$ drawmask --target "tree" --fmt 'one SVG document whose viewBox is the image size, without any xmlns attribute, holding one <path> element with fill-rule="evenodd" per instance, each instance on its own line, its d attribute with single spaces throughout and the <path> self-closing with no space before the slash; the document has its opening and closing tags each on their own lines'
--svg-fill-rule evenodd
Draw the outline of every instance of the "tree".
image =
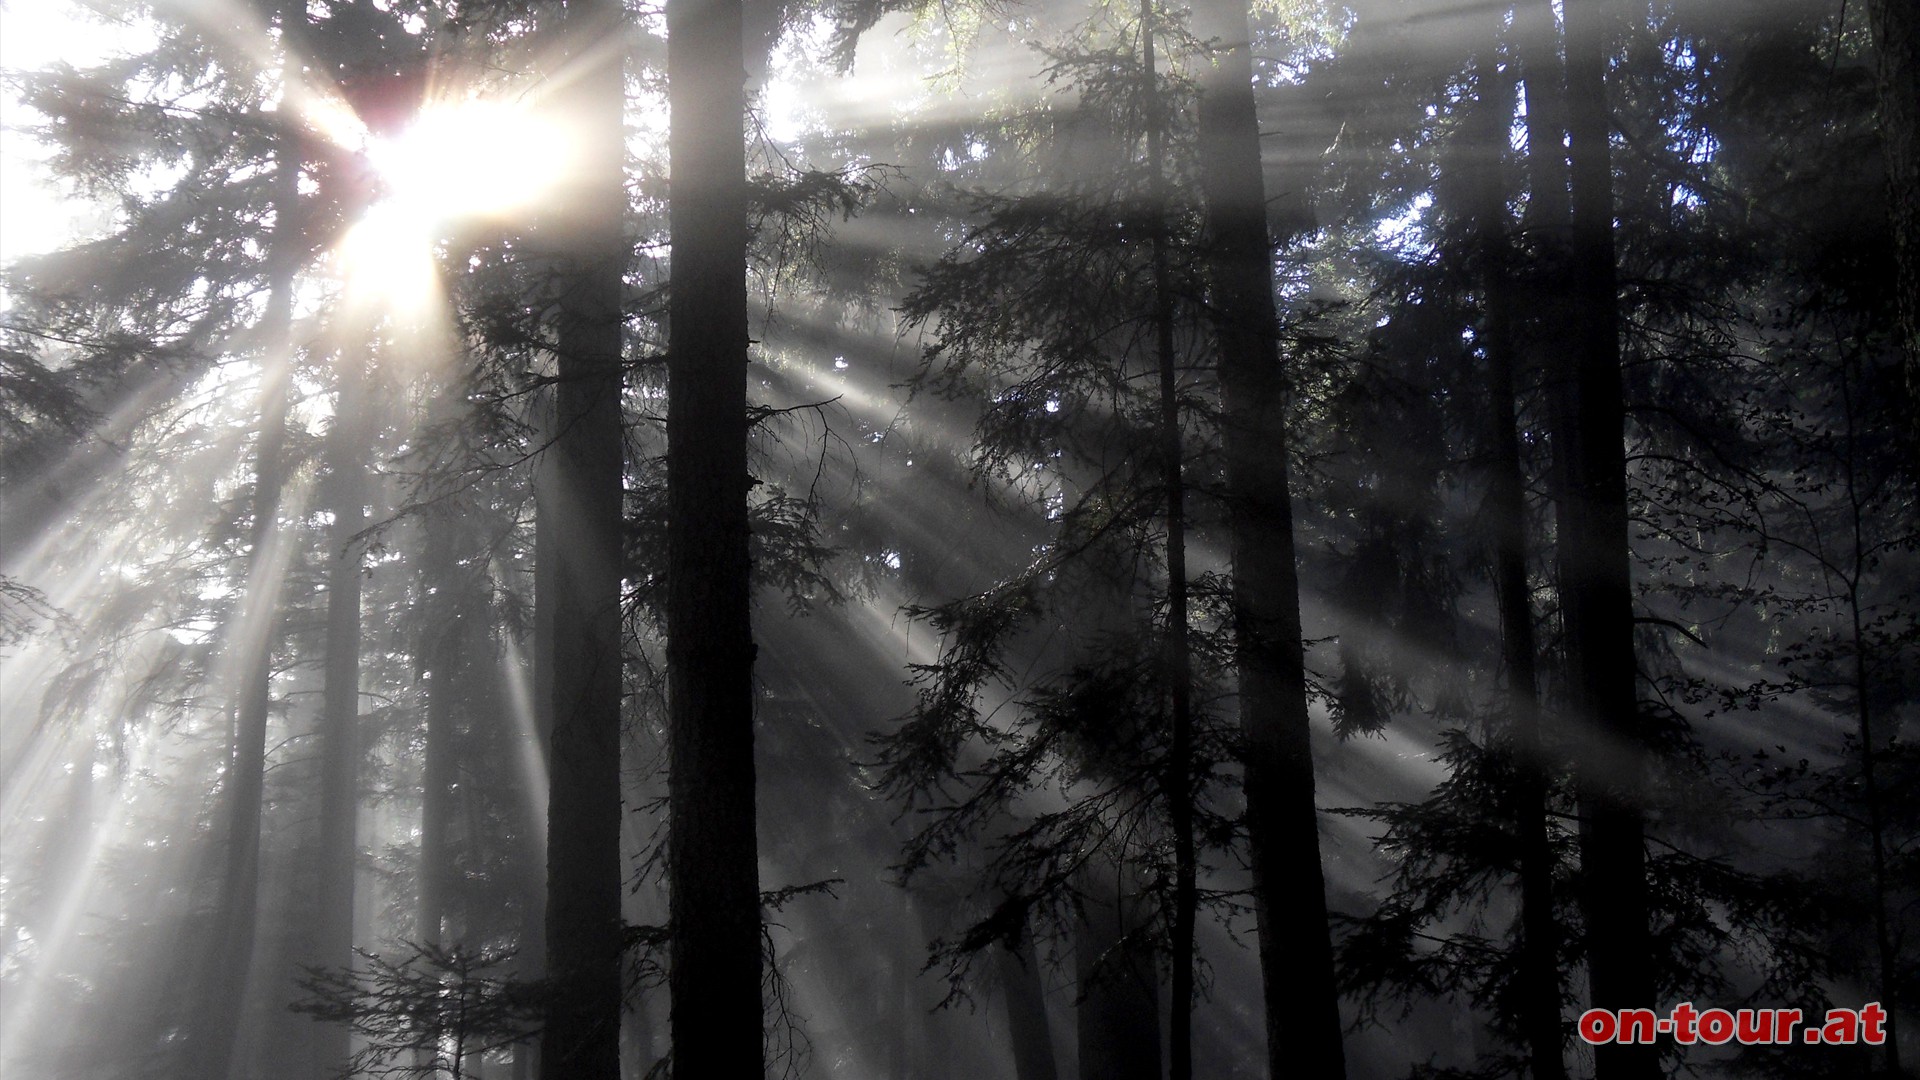
<svg viewBox="0 0 1920 1080">
<path fill-rule="evenodd" d="M 1031 935 L 1023 927 L 1013 939 L 1003 941 L 1001 950 L 997 955 L 997 970 L 1003 989 L 1006 1021 L 1012 1044 L 1016 1080 L 1057 1080 L 1058 1075 L 1043 996 L 1043 986 Z"/>
<path fill-rule="evenodd" d="M 623 51 L 603 45 L 625 40 L 624 9 L 610 0 L 580 0 L 565 7 L 561 41 L 570 65 L 562 105 L 579 127 L 583 161 L 572 187 L 562 194 L 555 386 L 554 484 L 538 513 L 549 515 L 567 542 L 539 552 L 552 558 L 552 608 L 551 736 L 545 940 L 551 993 L 539 1054 L 541 1077 L 617 1080 L 624 938 L 620 913 L 620 721 L 622 690 L 621 595 L 623 280 L 630 253 L 625 231 Z"/>
<path fill-rule="evenodd" d="M 1275 1078 L 1304 1070 L 1315 1077 L 1338 1078 L 1346 1071 L 1320 850 L 1289 479 L 1286 384 L 1279 353 L 1267 199 L 1252 84 L 1251 35 L 1247 6 L 1234 0 L 1207 0 L 1195 6 L 1195 32 L 1216 43 L 1212 65 L 1200 79 L 1198 171 L 1207 221 L 1210 299 L 1222 391 L 1222 435 L 1230 508 L 1234 639 L 1240 687 L 1248 834 L 1266 1005 L 1269 1074 Z M 1279 191 L 1282 237 L 1307 228 L 1302 190 Z M 1286 183 L 1299 184 L 1301 175 L 1290 171 Z"/>
<path fill-rule="evenodd" d="M 1734 1075 L 1847 1077 L 1911 1064 L 1915 855 L 1913 510 L 1895 221 L 1883 6 L 1653 4 L 1592 33 L 1598 0 L 1483 6 L 1388 0 L 1289 9 L 1285 31 L 1210 1 L 1199 40 L 1157 6 L 1019 8 L 850 0 L 824 12 L 853 24 L 898 7 L 861 55 L 949 69 L 924 111 L 853 74 L 832 95 L 788 94 L 816 22 L 759 64 L 778 13 L 674 1 L 677 201 L 653 168 L 654 42 L 606 1 L 327 3 L 303 23 L 304 116 L 433 45 L 433 84 L 479 94 L 542 72 L 533 96 L 588 123 L 597 156 L 540 220 L 441 233 L 434 247 L 459 345 L 432 379 L 399 377 L 421 350 L 347 312 L 313 259 L 372 192 L 343 192 L 352 156 L 304 137 L 291 207 L 272 0 L 236 32 L 155 9 L 141 55 L 19 80 L 46 115 L 56 169 L 116 201 L 102 239 L 9 268 L 0 380 L 6 847 L 0 882 L 1 1071 L 104 1080 L 195 1071 L 229 1024 L 228 1074 L 344 1065 L 354 1023 L 367 1067 L 529 1075 L 519 1038 L 545 1024 L 548 1074 L 644 1069 L 651 1024 L 620 1008 L 663 944 L 678 950 L 676 1057 L 690 1075 L 798 1069 L 809 1026 L 821 1076 L 884 1063 L 921 1077 L 1005 1070 L 1048 1080 L 1070 993 L 1085 1077 L 1258 1069 L 1245 1050 L 1270 1021 L 1268 1070 L 1381 1072 L 1388 1057 L 1455 1080 L 1566 1076 L 1566 1003 L 1663 1004 L 1893 1004 L 1896 1049 L 1790 1046 L 1721 1051 Z M 825 159 L 906 162 L 835 251 L 802 234 L 865 198 Z M 235 672 L 271 657 L 258 768 L 235 768 Z M 826 115 L 792 144 L 742 137 L 735 71 L 768 80 L 760 126 Z M 252 888 L 232 888 L 223 856 L 244 779 L 256 778 Z M 283 975 L 310 958 L 329 1028 L 283 1013 Z M 1345 1034 L 1319 959 L 1328 906 L 1340 910 L 1337 975 L 1360 1021 Z M 250 892 L 248 987 L 208 989 Z M 807 888 L 758 891 L 759 875 L 846 880 L 844 898 L 772 912 Z M 672 862 L 673 920 L 620 887 Z M 657 778 L 678 826 L 664 854 L 636 851 L 658 809 Z M 905 715 L 867 764 L 846 759 L 873 718 Z M 960 1039 L 967 1001 L 997 993 L 989 1037 Z M 1043 80 L 1014 79 L 1025 36 L 1046 40 Z M 283 395 L 251 393 L 267 355 L 285 356 Z M 305 222 L 290 276 L 274 240 L 294 216 Z M 770 584 L 797 618 L 747 618 Z M 1330 720 L 1340 751 L 1314 761 L 1309 728 Z M 926 361 L 909 391 L 891 393 L 903 350 Z M 1666 1039 L 1655 1066 L 1707 1065 Z M 658 287 L 673 205 L 674 291 Z M 298 347 L 274 355 L 268 315 Z M 675 744 L 670 780 L 648 745 Z"/>
<path fill-rule="evenodd" d="M 746 387 L 749 349 L 745 274 L 748 236 L 742 7 L 738 0 L 670 0 L 667 8 L 672 240 L 668 357 L 667 602 L 670 829 L 667 858 L 670 895 L 672 1061 L 676 1076 L 758 1077 L 763 1072 L 761 935 L 756 833 L 748 497 L 754 482 L 748 471 Z"/>
<path fill-rule="evenodd" d="M 908 874 L 977 833 L 998 832 L 992 912 L 936 949 L 959 975 L 973 952 L 1039 909 L 1074 944 L 1083 1075 L 1159 1073 L 1157 950 L 1165 949 L 1172 985 L 1169 1060 L 1177 1077 L 1192 1072 L 1200 833 L 1218 824 L 1201 805 L 1221 749 L 1196 708 L 1195 612 L 1187 570 L 1187 465 L 1212 389 L 1194 376 L 1194 218 L 1174 189 L 1191 171 L 1191 129 L 1178 110 L 1192 95 L 1179 66 L 1195 52 L 1180 23 L 1144 4 L 1131 25 L 1094 17 L 1046 53 L 1048 79 L 1075 103 L 1055 114 L 1039 109 L 1009 122 L 1033 148 L 1013 157 L 1031 190 L 969 197 L 984 220 L 924 275 L 904 311 L 936 332 L 918 386 L 985 409 L 975 433 L 975 472 L 1043 504 L 1050 531 L 1033 560 L 981 594 L 922 611 L 947 637 L 946 656 L 924 668 L 921 707 L 882 743 L 886 786 L 911 802 L 929 798 L 941 816 L 909 845 Z M 1035 682 L 1010 732 L 981 719 L 978 699 L 1032 645 L 1021 636 L 1055 617 L 1089 628 L 1088 646 L 1043 656 L 1049 673 Z M 1053 777 L 1066 778 L 1074 805 L 1018 828 L 994 818 Z M 936 789 L 954 773 L 972 790 L 948 803 Z M 988 757 L 976 770 L 952 760 L 977 748 Z"/>
<path fill-rule="evenodd" d="M 1875 46 L 1878 99 L 1890 211 L 1897 254 L 1897 310 L 1907 358 L 1907 393 L 1920 401 L 1920 302 L 1913 299 L 1920 294 L 1920 20 L 1911 6 L 1894 0 L 1869 0 L 1867 8 Z"/>
<path fill-rule="evenodd" d="M 1554 864 L 1548 820 L 1549 765 L 1542 735 L 1527 537 L 1526 479 L 1515 407 L 1517 354 L 1513 248 L 1507 234 L 1502 162 L 1506 128 L 1510 122 L 1513 83 L 1498 76 L 1498 59 L 1484 52 L 1474 66 L 1477 95 L 1467 154 L 1476 174 L 1467 181 L 1478 190 L 1474 213 L 1486 308 L 1480 332 L 1489 373 L 1491 468 L 1487 509 L 1491 518 L 1503 664 L 1506 673 L 1508 738 L 1517 780 L 1514 796 L 1521 916 L 1520 1028 L 1524 1029 L 1531 1073 L 1535 1080 L 1555 1080 L 1566 1075 L 1562 1054 L 1561 983 L 1558 964 L 1560 932 L 1554 908 Z"/>
<path fill-rule="evenodd" d="M 230 647 L 237 651 L 233 751 L 227 773 L 224 874 L 216 906 L 217 945 L 210 957 L 192 1035 L 194 1069 L 202 1076 L 217 1078 L 228 1075 L 253 957 L 258 903 L 262 797 L 274 648 L 281 635 L 280 586 L 287 541 L 280 529 L 281 500 L 288 473 L 286 426 L 295 344 L 292 329 L 294 279 L 306 258 L 306 226 L 299 187 L 301 160 L 292 132 L 283 132 L 277 151 L 273 195 L 274 224 L 268 250 L 268 294 L 258 330 L 264 351 L 261 367 L 259 443 L 255 449 L 255 471 L 250 528 L 246 618 L 234 627 Z M 283 88 L 298 82 L 307 12 L 305 0 L 286 0 L 277 7 Z"/>
<path fill-rule="evenodd" d="M 1578 733 L 1576 771 L 1581 823 L 1583 911 L 1588 926 L 1591 1008 L 1626 1009 L 1656 998 L 1644 840 L 1644 805 L 1649 746 L 1638 709 L 1629 551 L 1623 396 L 1613 225 L 1613 178 L 1605 70 L 1609 4 L 1586 0 L 1566 7 L 1565 49 L 1571 219 L 1568 283 L 1571 346 L 1564 375 L 1563 414 L 1557 422 L 1559 579 L 1571 690 L 1569 712 Z M 1609 1043 L 1595 1049 L 1600 1080 L 1658 1077 L 1658 1048 L 1650 1044 Z"/>
<path fill-rule="evenodd" d="M 371 349 L 343 349 L 337 360 L 338 386 L 327 448 L 328 468 L 327 501 L 333 518 L 327 536 L 327 596 L 321 725 L 319 885 L 308 965 L 349 969 L 353 961 L 353 911 L 359 847 L 357 829 L 363 748 L 360 733 L 362 586 L 368 489 L 367 475 L 373 403 L 367 390 Z M 315 1031 L 309 1055 L 315 1069 L 336 1069 L 350 1054 L 346 1028 L 330 1024 Z"/>
<path fill-rule="evenodd" d="M 294 1010 L 362 1037 L 364 1044 L 346 1065 L 352 1072 L 331 1075 L 420 1078 L 424 1080 L 476 1080 L 484 1075 L 484 1054 L 516 1044 L 538 1020 L 539 1005 L 524 983 L 499 975 L 511 958 L 496 952 L 416 945 L 404 959 L 393 961 L 372 953 L 362 953 L 362 970 L 340 969 L 311 972 L 301 985 L 310 996 L 292 1004 Z"/>
</svg>

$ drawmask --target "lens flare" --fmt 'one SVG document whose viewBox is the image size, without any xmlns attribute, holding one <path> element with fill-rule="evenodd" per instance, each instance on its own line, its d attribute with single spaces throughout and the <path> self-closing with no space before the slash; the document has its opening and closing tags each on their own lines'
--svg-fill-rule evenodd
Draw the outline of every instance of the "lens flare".
<svg viewBox="0 0 1920 1080">
<path fill-rule="evenodd" d="M 342 274 L 356 300 L 376 302 L 392 311 L 418 311 L 437 295 L 433 248 L 452 231 L 477 220 L 500 220 L 529 213 L 555 190 L 572 162 L 572 145 L 562 124 L 524 105 L 502 101 L 474 100 L 427 105 L 406 129 L 391 137 L 368 136 L 363 153 L 378 178 L 381 194 L 343 238 L 338 249 Z"/>
<path fill-rule="evenodd" d="M 375 139 L 368 145 L 368 157 L 389 191 L 386 198 L 422 218 L 444 225 L 469 217 L 496 217 L 530 209 L 553 190 L 569 163 L 571 149 L 561 124 L 528 108 L 512 103 L 479 100 L 449 105 L 429 105 L 407 130 L 392 139 Z"/>
<path fill-rule="evenodd" d="M 432 222 L 402 203 L 384 201 L 376 204 L 346 232 L 339 246 L 339 255 L 351 297 L 356 303 L 374 303 L 396 310 L 415 311 L 435 296 L 437 275 L 433 254 Z"/>
</svg>

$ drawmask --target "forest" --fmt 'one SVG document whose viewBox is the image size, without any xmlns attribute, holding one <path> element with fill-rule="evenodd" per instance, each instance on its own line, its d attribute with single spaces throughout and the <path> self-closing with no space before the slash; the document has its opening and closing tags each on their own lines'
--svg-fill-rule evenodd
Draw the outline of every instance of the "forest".
<svg viewBox="0 0 1920 1080">
<path fill-rule="evenodd" d="M 1920 5 L 1897 0 L 18 0 L 2 9 L 8 214 L 0 309 L 0 1074 L 11 1080 L 1194 1080 L 1914 1078 L 1920 1053 Z M 1766 1009 L 1800 1009 L 1800 1030 L 1754 1034 Z"/>
</svg>

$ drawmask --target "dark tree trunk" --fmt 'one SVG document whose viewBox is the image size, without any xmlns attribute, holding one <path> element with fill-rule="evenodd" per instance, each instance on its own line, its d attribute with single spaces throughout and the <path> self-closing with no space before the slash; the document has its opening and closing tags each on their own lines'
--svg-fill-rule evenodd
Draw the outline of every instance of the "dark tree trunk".
<svg viewBox="0 0 1920 1080">
<path fill-rule="evenodd" d="M 229 621 L 227 647 L 238 653 L 232 751 L 224 781 L 224 866 L 213 923 L 216 944 L 205 969 L 209 974 L 200 993 L 189 1058 L 195 1080 L 225 1080 L 231 1070 L 255 947 L 264 771 L 274 648 L 282 633 L 280 594 L 284 563 L 276 547 L 284 541 L 276 527 L 288 471 L 286 439 L 288 400 L 293 365 L 292 316 L 294 278 L 303 260 L 303 226 L 299 190 L 300 158 L 292 132 L 280 141 L 271 197 L 275 218 L 267 255 L 267 297 L 257 340 L 262 351 L 260 426 L 249 536 L 248 579 L 237 616 Z M 284 0 L 278 13 L 284 54 L 282 79 L 290 83 L 299 77 L 298 43 L 307 19 L 305 0 Z"/>
<path fill-rule="evenodd" d="M 1515 825 L 1518 834 L 1522 940 L 1521 944 L 1522 1028 L 1535 1080 L 1559 1080 L 1566 1075 L 1562 1051 L 1561 998 L 1558 952 L 1560 935 L 1554 912 L 1553 889 L 1554 864 L 1548 829 L 1548 762 L 1544 754 L 1537 686 L 1537 653 L 1526 552 L 1526 508 L 1514 400 L 1511 283 L 1497 270 L 1488 282 L 1487 347 L 1493 414 L 1493 476 L 1488 498 L 1494 532 L 1496 588 L 1498 592 L 1503 659 L 1507 677 L 1507 728 L 1516 764 Z"/>
<path fill-rule="evenodd" d="M 1555 433 L 1560 457 L 1559 574 L 1577 762 L 1575 778 L 1580 817 L 1583 894 L 1592 1007 L 1614 1009 L 1655 1007 L 1655 983 L 1644 844 L 1643 780 L 1648 742 L 1638 717 L 1626 498 L 1623 385 L 1621 376 L 1609 139 L 1611 129 L 1605 82 L 1605 21 L 1603 0 L 1575 0 L 1564 5 L 1571 220 L 1569 257 L 1566 404 Z M 1656 1045 L 1608 1044 L 1594 1049 L 1598 1080 L 1650 1080 L 1661 1075 Z"/>
<path fill-rule="evenodd" d="M 1247 757 L 1243 774 L 1265 1001 L 1270 1075 L 1336 1078 L 1345 1075 L 1339 1009 L 1321 863 L 1290 500 L 1285 384 L 1279 361 L 1266 198 L 1252 85 L 1248 12 L 1242 0 L 1206 0 L 1195 7 L 1195 31 L 1217 42 L 1214 67 L 1202 71 L 1199 117 L 1199 163 L 1209 231 L 1208 266 L 1222 388 L 1224 457 L 1230 504 L 1235 639 L 1240 681 L 1240 712 Z M 1290 230 L 1306 228 L 1300 191 L 1279 192 Z"/>
<path fill-rule="evenodd" d="M 1513 9 L 1513 33 L 1520 76 L 1525 86 L 1527 143 L 1526 172 L 1528 191 L 1523 223 L 1528 230 L 1545 233 L 1555 241 L 1562 239 L 1569 218 L 1567 183 L 1565 73 L 1560 54 L 1560 37 L 1551 0 L 1516 0 Z"/>
<path fill-rule="evenodd" d="M 473 545 L 468 520 L 474 508 L 463 494 L 430 492 L 434 496 L 421 511 L 420 629 L 416 653 L 425 691 L 425 729 L 416 907 L 416 941 L 434 950 L 460 943 L 462 931 L 459 869 L 461 850 L 454 825 L 457 810 L 468 800 L 455 790 L 461 767 L 462 725 L 470 720 L 478 646 L 476 589 L 471 566 L 461 564 Z M 449 370 L 428 381 L 427 429 L 443 431 L 466 419 L 465 391 L 460 374 Z M 421 1053 L 421 1068 L 439 1060 L 440 1031 L 434 1031 L 434 1049 Z M 455 1030 L 454 1037 L 463 1041 L 468 1033 Z"/>
<path fill-rule="evenodd" d="M 748 354 L 745 267 L 747 235 L 742 17 L 740 0 L 669 0 L 667 10 L 672 188 L 668 435 L 667 642 L 670 726 L 668 875 L 670 884 L 672 1068 L 676 1077 L 758 1078 L 763 1073 L 761 967 L 753 747 L 753 646 L 749 613 L 748 492 L 746 385 Z"/>
<path fill-rule="evenodd" d="M 1105 863 L 1086 872 L 1082 877 L 1083 897 L 1075 944 L 1079 1000 L 1076 1013 L 1080 1080 L 1158 1080 L 1162 1076 L 1158 976 L 1152 943 L 1145 940 L 1141 893 L 1124 882 L 1129 872 L 1118 863 Z"/>
<path fill-rule="evenodd" d="M 1002 984 L 1016 1080 L 1056 1080 L 1058 1075 L 1037 958 L 1031 938 L 1023 934 L 1017 943 L 1004 943 L 995 953 L 998 972 Z"/>
<path fill-rule="evenodd" d="M 620 728 L 622 669 L 620 592 L 623 471 L 621 414 L 623 277 L 630 252 L 624 233 L 624 77 L 621 51 L 606 46 L 624 39 L 624 10 L 615 0 L 575 0 L 567 5 L 566 42 L 574 65 L 567 73 L 563 106 L 578 129 L 584 159 L 573 186 L 558 199 L 562 282 L 557 323 L 556 433 L 552 447 L 554 481 L 540 510 L 563 541 L 540 553 L 552 562 L 551 716 L 546 952 L 551 991 L 538 1055 L 542 1080 L 618 1080 L 622 984 Z"/>
<path fill-rule="evenodd" d="M 1859 475 L 1859 466 L 1869 452 L 1862 445 L 1858 368 L 1849 362 L 1840 371 L 1840 399 L 1845 438 L 1844 481 L 1850 512 L 1850 551 L 1845 577 L 1852 668 L 1851 675 L 1861 772 L 1860 793 L 1868 842 L 1869 876 L 1873 891 L 1871 919 L 1875 944 L 1877 999 L 1885 1010 L 1884 1075 L 1891 1078 L 1905 1077 L 1898 1043 L 1903 1002 L 1899 979 L 1897 913 L 1888 909 L 1895 902 L 1890 874 L 1889 848 L 1898 849 L 1898 843 L 1888 838 L 1887 808 L 1877 763 L 1882 752 L 1875 729 L 1878 721 L 1869 656 L 1872 647 L 1861 592 L 1873 564 L 1865 531 L 1869 512 L 1864 489 L 1869 482 Z"/>
<path fill-rule="evenodd" d="M 1173 836 L 1175 863 L 1173 907 L 1169 921 L 1171 963 L 1170 1080 L 1191 1080 L 1197 866 L 1193 825 L 1193 734 L 1182 430 L 1174 342 L 1174 299 L 1170 280 L 1168 222 L 1171 204 L 1166 178 L 1164 104 L 1157 84 L 1154 14 L 1151 0 L 1140 0 L 1140 21 L 1146 88 L 1147 134 L 1154 217 L 1151 248 L 1157 371 L 1159 387 L 1159 434 L 1167 533 L 1165 554 L 1168 577 L 1165 665 L 1171 716 L 1169 755 L 1163 781 Z"/>
<path fill-rule="evenodd" d="M 1476 80 L 1481 90 L 1472 127 L 1476 228 L 1486 310 L 1481 333 L 1489 381 L 1491 475 L 1486 507 L 1492 527 L 1503 658 L 1507 679 L 1507 734 L 1516 763 L 1515 824 L 1518 844 L 1521 915 L 1519 1024 L 1534 1080 L 1561 1080 L 1566 1076 L 1562 1047 L 1558 953 L 1559 932 L 1553 908 L 1553 861 L 1548 830 L 1547 777 L 1537 693 L 1536 647 L 1528 569 L 1525 482 L 1516 417 L 1513 254 L 1507 233 L 1506 190 L 1501 167 L 1511 113 L 1513 84 L 1485 54 L 1478 61 Z"/>
<path fill-rule="evenodd" d="M 452 788 L 457 771 L 455 730 L 462 688 L 464 639 L 457 560 L 458 500 L 440 502 L 423 511 L 424 547 L 421 614 L 420 667 L 425 675 L 425 745 L 422 772 L 421 824 L 415 935 L 419 943 L 436 949 L 446 944 L 442 931 L 451 904 L 454 863 L 451 830 L 454 794 Z M 457 392 L 451 387 L 437 387 L 433 392 L 442 396 Z"/>
<path fill-rule="evenodd" d="M 1489 402 L 1489 481 L 1485 512 L 1490 523 L 1503 659 L 1507 679 L 1505 735 L 1515 768 L 1514 814 L 1520 893 L 1518 1028 L 1535 1080 L 1562 1080 L 1565 1076 L 1560 1020 L 1559 933 L 1553 906 L 1553 865 L 1547 814 L 1548 766 L 1543 751 L 1537 683 L 1537 647 L 1530 596 L 1524 466 L 1521 456 L 1516 409 L 1517 329 L 1516 258 L 1507 211 L 1509 188 L 1505 166 L 1516 85 L 1512 70 L 1500 67 L 1490 40 L 1475 60 L 1476 97 L 1459 136 L 1465 146 L 1456 166 L 1465 195 L 1462 208 L 1472 228 L 1472 261 L 1483 292 L 1483 316 L 1476 335 L 1486 362 Z M 1564 168 L 1539 171 L 1564 177 Z M 1544 129 L 1540 138 L 1559 145 Z"/>
<path fill-rule="evenodd" d="M 1896 295 L 1906 362 L 1907 384 L 1913 403 L 1920 403 L 1920 11 L 1912 0 L 1869 0 L 1868 9 L 1875 46 L 1881 136 L 1889 183 L 1889 202 L 1898 262 Z M 1910 435 L 1920 431 L 1920 423 L 1910 424 Z"/>
<path fill-rule="evenodd" d="M 366 525 L 367 459 L 373 428 L 366 389 L 368 350 L 360 348 L 342 354 L 333 423 L 328 439 L 328 504 L 333 517 L 328 532 L 327 604 L 320 732 L 320 836 L 316 919 L 308 963 L 318 967 L 345 970 L 352 967 L 359 783 L 359 713 L 363 542 L 357 536 Z M 333 1077 L 344 1067 L 350 1051 L 349 1029 L 343 1024 L 320 1024 L 311 1041 L 307 1066 L 316 1076 Z"/>
</svg>

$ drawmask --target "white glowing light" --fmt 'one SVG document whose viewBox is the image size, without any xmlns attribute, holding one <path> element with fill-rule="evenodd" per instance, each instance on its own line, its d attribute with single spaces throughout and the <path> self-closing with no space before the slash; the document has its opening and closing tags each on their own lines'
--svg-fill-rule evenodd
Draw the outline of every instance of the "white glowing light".
<svg viewBox="0 0 1920 1080">
<path fill-rule="evenodd" d="M 503 102 L 474 101 L 450 105 L 428 106 L 407 130 L 392 138 L 372 140 L 366 153 L 389 191 L 385 199 L 424 219 L 444 224 L 462 217 L 503 215 L 526 209 L 553 190 L 571 162 L 571 148 L 563 130 L 550 119 L 521 106 Z"/>
<path fill-rule="evenodd" d="M 511 102 L 477 101 L 427 105 L 405 130 L 391 137 L 368 137 L 363 152 L 379 178 L 380 196 L 343 238 L 338 252 L 343 273 L 357 299 L 400 311 L 423 309 L 438 291 L 432 249 L 451 227 L 479 218 L 503 218 L 527 212 L 554 191 L 572 164 L 572 145 L 565 129 L 548 117 Z"/>
<path fill-rule="evenodd" d="M 436 280 L 431 219 L 424 218 L 398 202 L 384 201 L 375 204 L 352 226 L 341 241 L 338 253 L 355 300 L 374 301 L 397 310 L 417 310 L 434 295 Z"/>
<path fill-rule="evenodd" d="M 54 250 L 82 234 L 106 228 L 113 210 L 107 202 L 90 198 L 74 184 L 56 180 L 51 173 L 52 149 L 36 139 L 32 129 L 47 119 L 16 96 L 16 85 L 10 79 L 0 93 L 0 179 L 0 262 Z M 82 9 L 72 3 L 35 2 L 4 5 L 4 33 L 0 33 L 0 68 L 9 74 L 38 70 L 63 62 L 85 70 L 113 56 L 133 51 L 151 39 L 152 27 L 144 18 L 123 11 Z"/>
</svg>

